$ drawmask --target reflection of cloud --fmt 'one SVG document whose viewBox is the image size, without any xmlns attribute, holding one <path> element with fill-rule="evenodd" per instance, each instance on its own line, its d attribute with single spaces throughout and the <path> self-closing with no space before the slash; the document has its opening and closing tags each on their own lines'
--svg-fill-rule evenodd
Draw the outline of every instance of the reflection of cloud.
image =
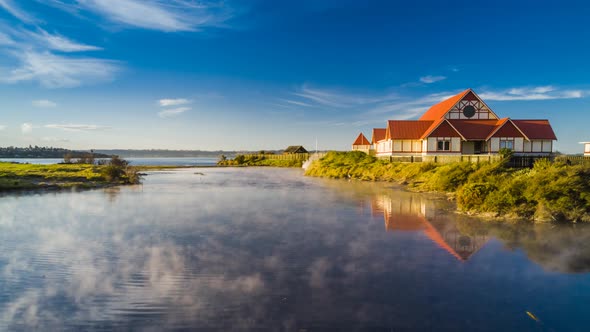
<svg viewBox="0 0 590 332">
<path fill-rule="evenodd" d="M 510 262 L 511 254 L 503 251 L 472 257 L 469 264 L 461 265 L 419 232 L 384 232 L 383 215 L 371 215 L 371 197 L 381 197 L 381 212 L 389 201 L 404 211 L 420 213 L 422 205 L 448 207 L 446 200 L 430 201 L 426 196 L 394 190 L 384 185 L 303 178 L 299 170 L 251 169 L 207 169 L 205 177 L 195 177 L 192 170 L 151 173 L 142 187 L 121 187 L 116 199 L 110 200 L 108 190 L 21 196 L 3 196 L 0 203 L 0 274 L 5 286 L 0 302 L 0 330 L 25 330 L 41 326 L 50 330 L 80 330 L 81 326 L 141 330 L 154 327 L 149 318 L 171 329 L 185 327 L 219 330 L 244 329 L 262 329 L 278 325 L 300 329 L 317 322 L 346 329 L 353 323 L 362 327 L 391 324 L 385 317 L 404 317 L 403 324 L 428 331 L 433 325 L 425 320 L 423 309 L 433 305 L 433 299 L 445 298 L 445 305 L 437 306 L 437 314 L 453 318 L 458 307 L 480 324 L 477 314 L 484 308 L 459 306 L 461 299 L 445 295 L 467 293 L 471 299 L 484 296 L 502 302 L 503 293 L 494 298 L 487 287 L 490 277 L 481 275 L 478 269 L 492 266 L 489 256 L 502 257 L 502 264 L 523 264 L 521 258 Z M 463 217 L 454 215 L 450 218 L 437 216 L 429 221 L 443 237 L 455 231 L 464 234 L 486 233 L 474 228 L 473 222 L 455 223 Z"/>
</svg>

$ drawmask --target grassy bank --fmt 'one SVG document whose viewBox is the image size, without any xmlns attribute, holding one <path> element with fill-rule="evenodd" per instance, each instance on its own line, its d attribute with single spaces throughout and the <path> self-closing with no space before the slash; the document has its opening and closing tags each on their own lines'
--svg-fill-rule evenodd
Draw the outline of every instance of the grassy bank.
<svg viewBox="0 0 590 332">
<path fill-rule="evenodd" d="M 421 191 L 433 191 L 453 194 L 461 211 L 517 219 L 524 219 L 534 221 L 553 221 L 586 222 L 590 221 L 590 165 L 568 165 L 558 162 L 554 163 L 544 160 L 538 161 L 532 169 L 513 169 L 505 167 L 503 162 L 473 164 L 465 162 L 445 164 L 423 163 L 393 163 L 376 159 L 361 152 L 331 152 L 322 159 L 313 163 L 306 171 L 306 175 L 322 177 L 355 179 L 373 181 L 389 181 L 407 184 L 410 189 Z"/>
<path fill-rule="evenodd" d="M 238 155 L 233 159 L 220 160 L 218 163 L 219 166 L 259 166 L 282 167 L 301 167 L 303 161 L 295 159 L 274 159 L 268 158 L 262 155 Z"/>
<path fill-rule="evenodd" d="M 76 187 L 79 188 L 92 188 L 109 186 L 114 185 L 139 183 L 140 179 L 139 175 L 136 170 L 128 166 L 124 160 L 114 159 L 115 161 L 111 161 L 103 165 L 81 164 L 60 164 L 46 165 L 24 164 L 0 162 L 0 191 L 22 190 L 45 189 L 59 189 Z"/>
</svg>

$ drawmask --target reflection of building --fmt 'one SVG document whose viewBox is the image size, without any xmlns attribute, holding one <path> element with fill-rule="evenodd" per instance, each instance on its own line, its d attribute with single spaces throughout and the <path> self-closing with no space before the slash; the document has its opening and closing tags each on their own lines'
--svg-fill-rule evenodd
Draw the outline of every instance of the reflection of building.
<svg viewBox="0 0 590 332">
<path fill-rule="evenodd" d="M 425 199 L 418 195 L 413 195 L 408 197 L 402 196 L 381 195 L 373 198 L 372 205 L 373 213 L 383 213 L 386 231 L 399 232 L 410 231 L 421 232 L 425 235 L 438 246 L 448 252 L 460 261 L 466 261 L 486 243 L 490 239 L 485 235 L 480 235 L 474 236 L 462 234 L 454 221 L 443 216 L 437 216 L 435 207 Z"/>
</svg>

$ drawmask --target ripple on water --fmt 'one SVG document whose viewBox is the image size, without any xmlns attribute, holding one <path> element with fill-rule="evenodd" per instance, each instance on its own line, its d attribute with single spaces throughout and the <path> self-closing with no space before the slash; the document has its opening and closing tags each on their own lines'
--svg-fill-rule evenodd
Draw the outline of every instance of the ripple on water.
<svg viewBox="0 0 590 332">
<path fill-rule="evenodd" d="M 234 330 L 389 330 L 404 329 L 419 330 L 520 331 L 538 329 L 540 325 L 524 312 L 532 311 L 547 329 L 581 331 L 590 324 L 584 305 L 590 298 L 590 262 L 590 229 L 494 225 L 449 213 L 450 203 L 433 196 L 405 192 L 382 184 L 334 181 L 302 177 L 299 169 L 203 169 L 201 176 L 188 169 L 149 173 L 143 186 L 82 192 L 1 197 L 0 207 L 0 330 Z"/>
</svg>

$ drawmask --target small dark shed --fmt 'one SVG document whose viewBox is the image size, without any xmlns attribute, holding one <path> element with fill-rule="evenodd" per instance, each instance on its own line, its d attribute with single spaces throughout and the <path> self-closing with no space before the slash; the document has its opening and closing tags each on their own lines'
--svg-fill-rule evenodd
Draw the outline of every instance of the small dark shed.
<svg viewBox="0 0 590 332">
<path fill-rule="evenodd" d="M 304 153 L 308 153 L 308 151 L 302 146 L 289 146 L 284 150 L 284 154 L 291 154 Z"/>
</svg>

